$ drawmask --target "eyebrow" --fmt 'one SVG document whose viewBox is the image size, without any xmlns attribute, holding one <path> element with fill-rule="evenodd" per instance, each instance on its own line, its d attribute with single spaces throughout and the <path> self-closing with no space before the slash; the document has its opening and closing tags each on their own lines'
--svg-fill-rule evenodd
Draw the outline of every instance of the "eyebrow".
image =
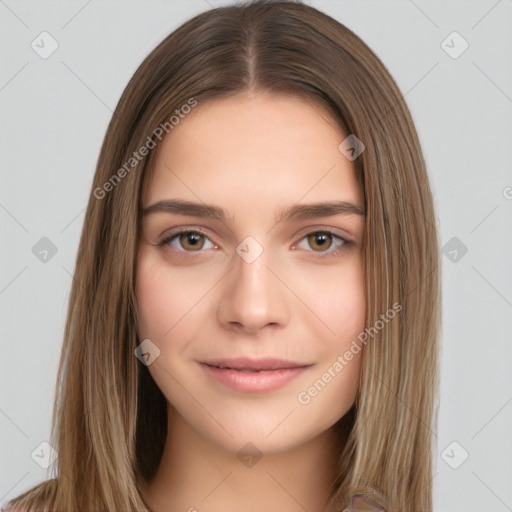
<svg viewBox="0 0 512 512">
<path fill-rule="evenodd" d="M 277 223 L 288 220 L 301 220 L 341 214 L 353 214 L 364 216 L 364 210 L 361 206 L 345 201 L 329 201 L 306 204 L 296 204 L 281 210 L 276 217 L 275 222 Z M 160 212 L 205 218 L 216 220 L 225 220 L 228 216 L 225 210 L 218 206 L 178 199 L 170 199 L 157 202 L 147 207 L 143 211 L 144 216 L 154 213 Z"/>
<path fill-rule="evenodd" d="M 306 204 L 295 204 L 288 208 L 282 210 L 276 218 L 276 222 L 279 222 L 294 219 L 300 220 L 321 217 L 331 216 L 341 214 L 356 214 L 364 217 L 364 210 L 361 206 L 345 201 L 328 201 L 326 202 L 322 202 Z"/>
</svg>

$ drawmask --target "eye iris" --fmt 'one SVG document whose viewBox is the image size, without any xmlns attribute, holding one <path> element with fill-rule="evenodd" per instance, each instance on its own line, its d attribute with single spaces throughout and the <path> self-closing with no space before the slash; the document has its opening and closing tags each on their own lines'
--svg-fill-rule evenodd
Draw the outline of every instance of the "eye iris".
<svg viewBox="0 0 512 512">
<path fill-rule="evenodd" d="M 180 242 L 183 248 L 188 249 L 194 250 L 198 250 L 202 248 L 204 244 L 204 237 L 196 233 L 191 232 L 187 233 L 180 234 Z"/>
<path fill-rule="evenodd" d="M 326 250 L 331 246 L 332 242 L 332 236 L 328 233 L 315 233 L 308 236 L 308 241 L 311 248 L 315 250 Z"/>
</svg>

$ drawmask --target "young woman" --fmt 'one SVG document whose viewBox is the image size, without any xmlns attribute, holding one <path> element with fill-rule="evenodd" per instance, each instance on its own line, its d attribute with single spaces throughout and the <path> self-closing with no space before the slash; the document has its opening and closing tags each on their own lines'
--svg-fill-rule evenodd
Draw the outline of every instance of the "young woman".
<svg viewBox="0 0 512 512">
<path fill-rule="evenodd" d="M 52 478 L 9 502 L 8 511 L 154 511 L 383 511 L 419 512 L 431 510 L 432 444 L 440 309 L 438 241 L 430 188 L 419 142 L 407 107 L 393 79 L 370 49 L 346 27 L 315 9 L 297 2 L 257 2 L 211 10 L 190 20 L 165 39 L 142 63 L 124 92 L 107 131 L 97 167 L 79 249 L 57 385 L 52 444 L 58 454 Z"/>
</svg>

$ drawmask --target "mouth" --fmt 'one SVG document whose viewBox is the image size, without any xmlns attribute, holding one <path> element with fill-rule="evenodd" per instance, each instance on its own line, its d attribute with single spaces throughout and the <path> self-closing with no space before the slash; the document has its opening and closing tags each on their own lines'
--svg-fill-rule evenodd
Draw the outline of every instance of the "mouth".
<svg viewBox="0 0 512 512">
<path fill-rule="evenodd" d="M 272 391 L 283 387 L 303 372 L 313 364 L 309 363 L 303 363 L 280 359 L 270 358 L 257 359 L 243 358 L 213 360 L 206 362 L 202 362 L 201 365 L 208 375 L 225 387 L 238 391 L 249 393 L 256 393 Z"/>
</svg>

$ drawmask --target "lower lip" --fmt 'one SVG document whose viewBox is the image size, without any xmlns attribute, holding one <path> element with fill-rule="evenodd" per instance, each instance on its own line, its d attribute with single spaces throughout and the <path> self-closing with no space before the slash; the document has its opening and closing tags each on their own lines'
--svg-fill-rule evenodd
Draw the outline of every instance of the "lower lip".
<svg viewBox="0 0 512 512">
<path fill-rule="evenodd" d="M 307 366 L 302 367 L 288 368 L 272 370 L 260 372 L 244 372 L 237 370 L 224 368 L 220 368 L 202 363 L 202 366 L 206 371 L 210 375 L 222 384 L 233 390 L 249 393 L 256 393 L 273 391 L 283 387 L 307 369 Z"/>
</svg>

